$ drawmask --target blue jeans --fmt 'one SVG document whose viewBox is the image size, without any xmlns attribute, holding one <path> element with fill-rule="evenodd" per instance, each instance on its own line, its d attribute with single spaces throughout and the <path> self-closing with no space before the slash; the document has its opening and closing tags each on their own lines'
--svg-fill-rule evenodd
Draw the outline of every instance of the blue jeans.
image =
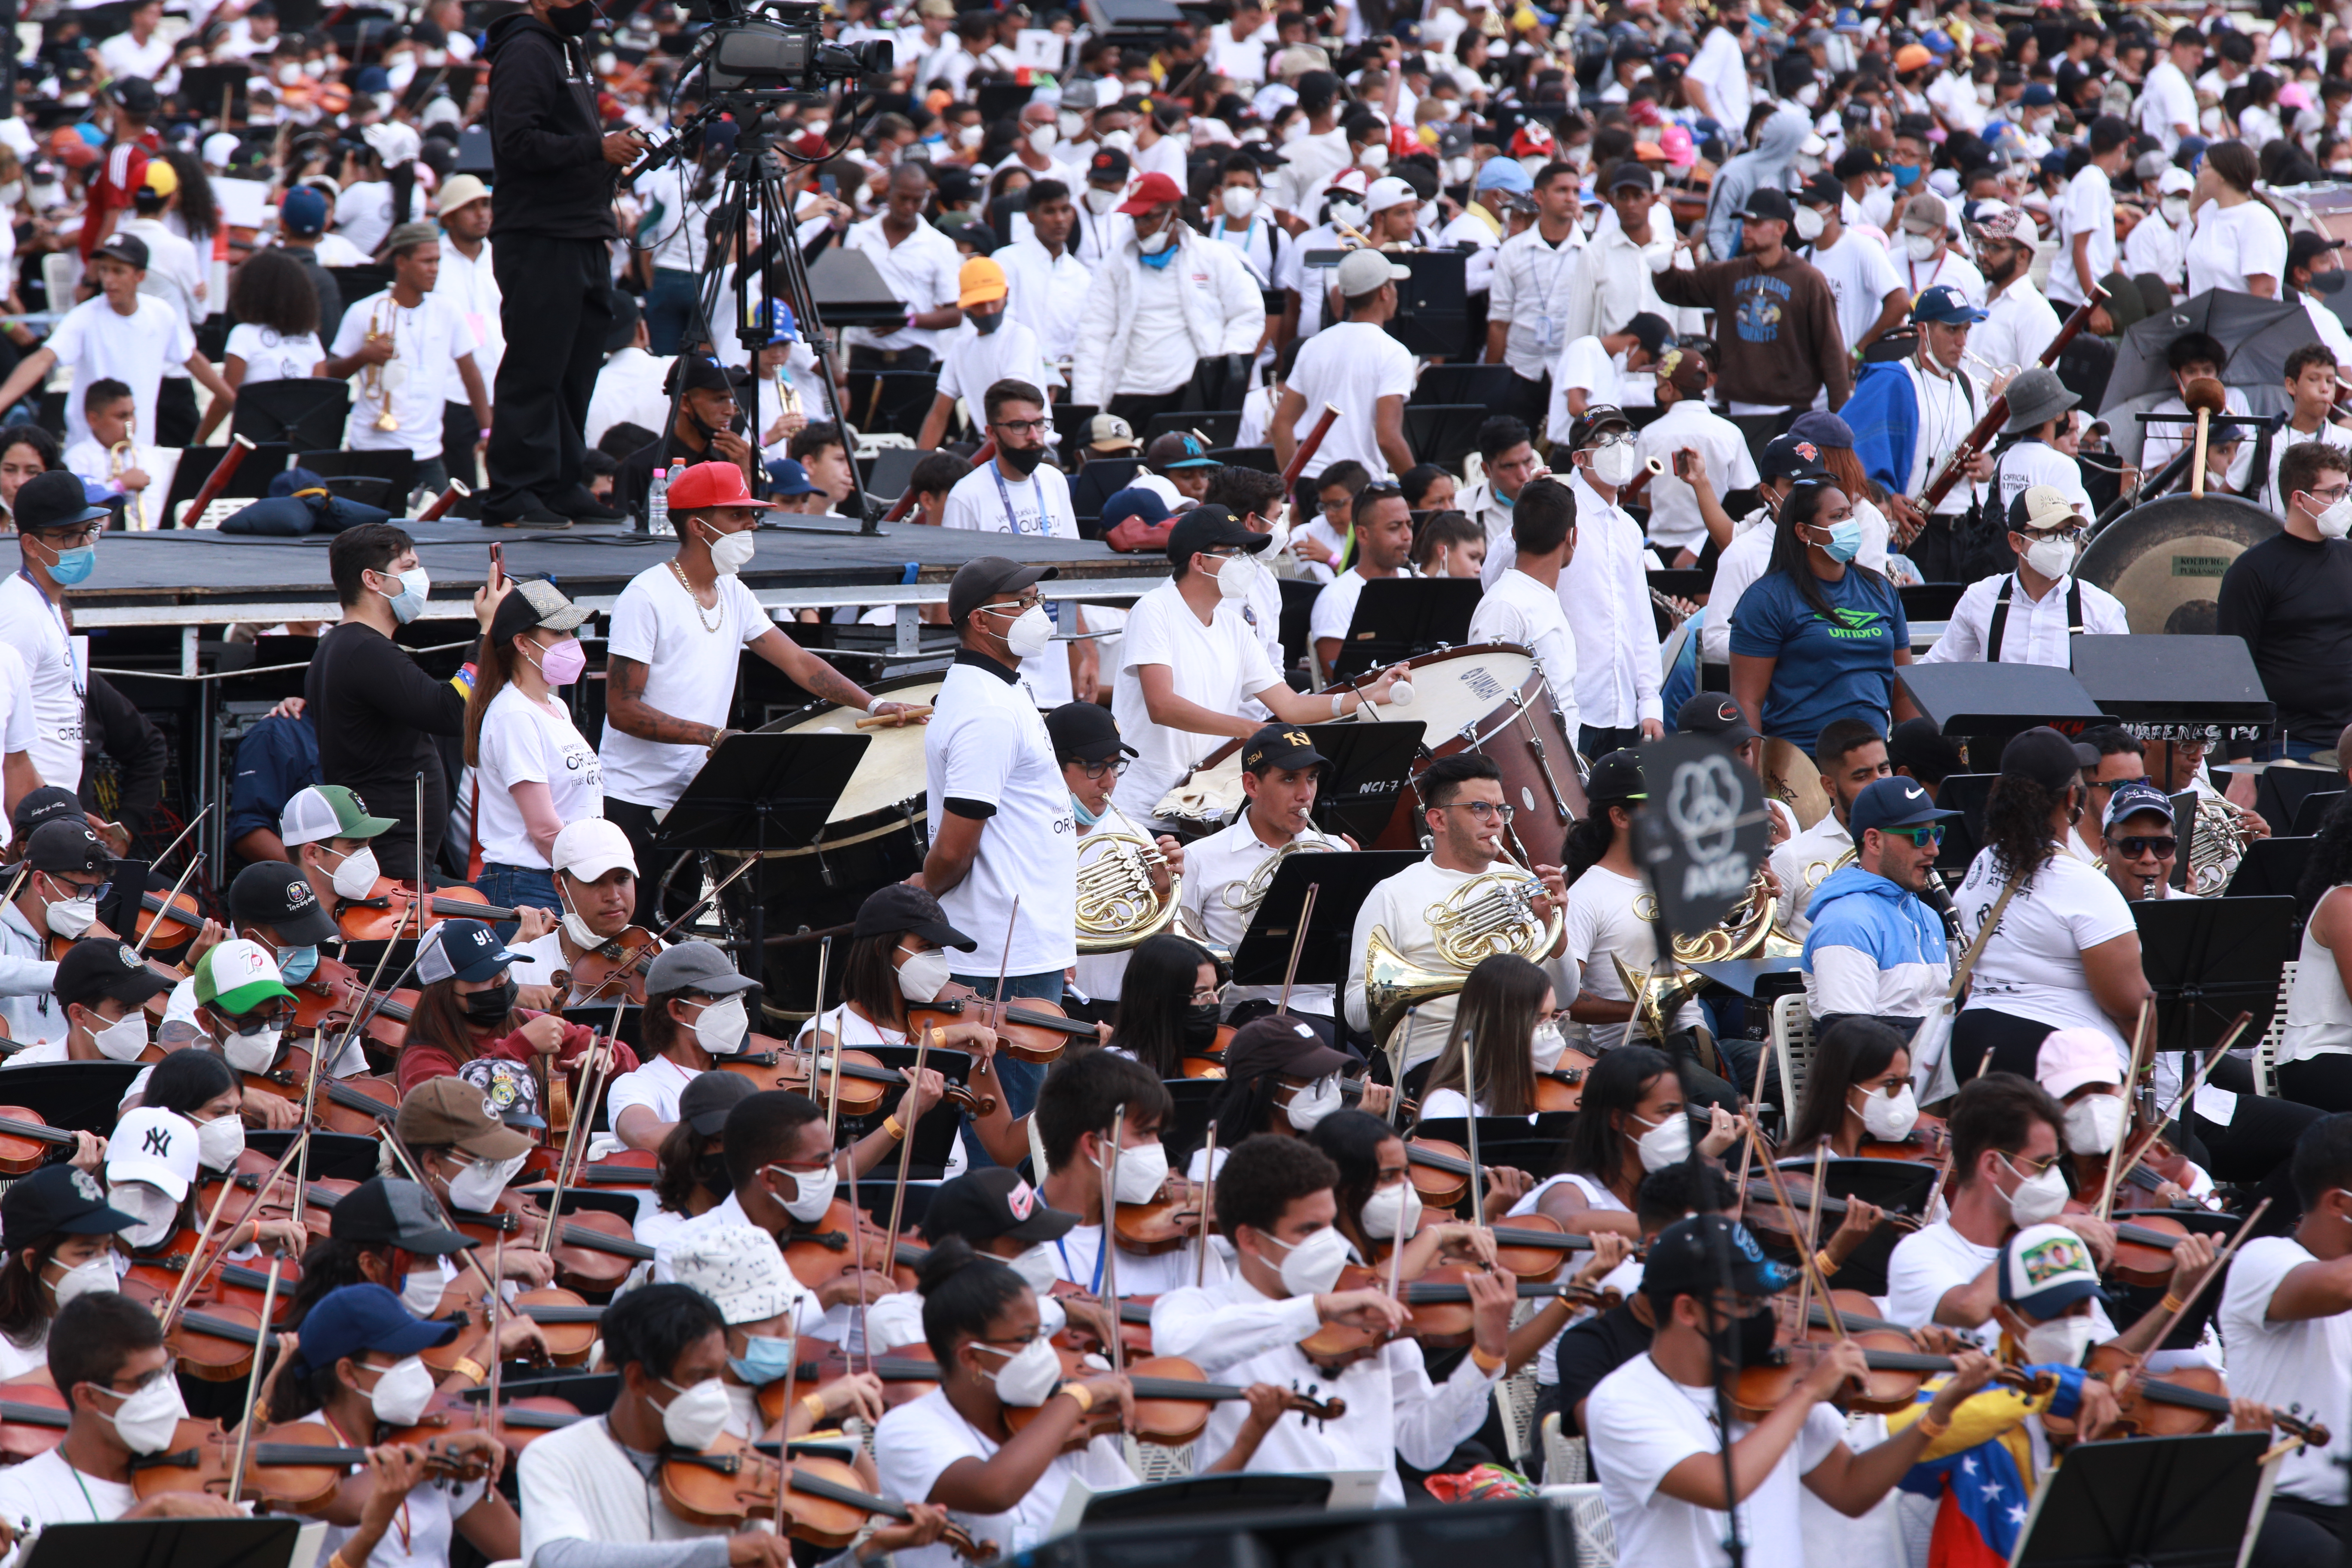
<svg viewBox="0 0 2352 1568">
<path fill-rule="evenodd" d="M 1016 1119 L 1034 1109 L 1047 1068 L 1042 1065 L 1015 1059 L 1008 1052 L 998 1053 L 993 1069 L 1008 1100 L 1008 1114 Z M 1059 1003 L 1065 988 L 1065 972 L 1057 970 L 1031 974 L 1005 976 L 1002 992 L 1006 999 L 1039 999 Z M 994 975 L 951 973 L 950 981 L 967 986 L 984 998 L 994 999 L 998 982 Z M 971 1167 L 976 1169 L 995 1164 L 966 1125 L 963 1135 Z M 1034 1179 L 1042 1181 L 1045 1172 L 1034 1172 Z"/>
<path fill-rule="evenodd" d="M 650 353 L 660 356 L 677 353 L 682 336 L 693 327 L 699 310 L 700 279 L 695 272 L 656 268 L 644 303 L 643 312 L 649 336 Z"/>
<path fill-rule="evenodd" d="M 562 909 L 551 872 L 546 868 L 485 863 L 475 884 L 492 906 L 515 909 L 536 907 L 560 912 Z M 492 928 L 502 942 L 512 939 L 520 922 L 509 921 L 495 923 Z"/>
</svg>

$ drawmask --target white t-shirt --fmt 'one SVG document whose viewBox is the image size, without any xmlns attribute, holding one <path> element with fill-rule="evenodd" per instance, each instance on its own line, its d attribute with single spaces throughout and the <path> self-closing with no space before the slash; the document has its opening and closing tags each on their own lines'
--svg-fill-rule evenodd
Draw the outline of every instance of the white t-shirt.
<svg viewBox="0 0 2352 1568">
<path fill-rule="evenodd" d="M 30 694 L 34 732 L 29 757 L 46 784 L 71 789 L 79 786 L 83 766 L 82 746 L 88 661 L 86 639 L 68 636 L 61 611 L 20 571 L 0 580 L 0 640 L 18 654 Z"/>
<path fill-rule="evenodd" d="M 1075 959 L 1076 829 L 1071 797 L 1033 692 L 1013 673 L 967 652 L 950 668 L 934 700 L 934 714 L 925 731 L 927 831 L 935 843 L 950 798 L 991 808 L 968 875 L 940 897 L 949 922 L 1001 946 L 1009 922 L 1014 927 L 1003 973 L 1016 977 L 1066 969 Z M 1012 921 L 1015 897 L 1021 899 L 1018 921 Z"/>
<path fill-rule="evenodd" d="M 1051 463 L 1041 464 L 1025 480 L 1008 480 L 993 462 L 971 470 L 951 489 L 942 509 L 943 528 L 1074 540 L 1080 538 L 1066 476 Z M 1068 643 L 1050 643 L 1042 652 L 1023 659 L 1021 668 L 1041 709 L 1051 710 L 1073 700 Z M 1046 600 L 1043 605 L 1056 632 L 1072 629 L 1064 601 Z"/>
<path fill-rule="evenodd" d="M 648 668 L 643 700 L 652 708 L 677 718 L 723 727 L 731 707 L 741 648 L 772 629 L 772 623 L 736 575 L 718 578 L 718 608 L 704 611 L 665 562 L 642 572 L 626 585 L 613 607 L 607 654 L 635 660 Z M 660 808 L 672 806 L 709 756 L 705 747 L 648 741 L 626 733 L 607 721 L 601 742 L 604 789 L 613 798 Z"/>
<path fill-rule="evenodd" d="M 1196 1268 L 1205 1268 L 1204 1281 L 1213 1284 L 1223 1280 L 1230 1272 L 1216 1247 L 1213 1245 L 1205 1266 L 1196 1261 L 1197 1240 L 1161 1253 L 1147 1255 L 1118 1248 L 1113 1263 L 1118 1292 L 1127 1296 L 1155 1297 L 1193 1284 Z M 1050 1245 L 1058 1277 L 1093 1291 L 1100 1289 L 1102 1227 L 1098 1225 L 1076 1225 Z"/>
<path fill-rule="evenodd" d="M 883 1493 L 907 1500 L 928 1500 L 941 1473 L 965 1457 L 989 1461 L 1000 1447 L 950 1405 L 943 1390 L 936 1390 L 887 1413 L 874 1431 L 874 1457 Z M 950 1519 L 974 1537 L 992 1541 L 1000 1552 L 1010 1557 L 1044 1541 L 1075 1478 L 1098 1492 L 1138 1485 L 1116 1438 L 1103 1436 L 1093 1439 L 1084 1449 L 1058 1454 L 1012 1510 L 999 1515 L 979 1516 L 950 1510 Z M 897 1554 L 902 1568 L 959 1568 L 953 1549 L 943 1543 Z"/>
<path fill-rule="evenodd" d="M 338 233 L 361 251 L 372 257 L 395 223 L 392 186 L 388 181 L 357 182 L 341 191 L 336 200 L 332 222 Z M 425 191 L 413 184 L 409 193 L 409 213 L 404 221 L 414 222 L 423 220 Z"/>
<path fill-rule="evenodd" d="M 1019 321 L 1006 320 L 993 332 L 982 334 L 968 321 L 952 334 L 945 334 L 946 343 L 935 390 L 942 396 L 968 402 L 969 416 L 976 426 L 985 419 L 984 394 L 997 380 L 1018 379 L 1042 390 L 1056 382 L 1044 360 L 1037 334 Z"/>
<path fill-rule="evenodd" d="M 457 1520 L 482 1500 L 489 1483 L 486 1477 L 466 1481 L 430 1476 L 408 1492 L 397 1519 L 397 1528 L 386 1531 L 365 1562 L 369 1568 L 446 1568 Z M 329 1526 L 320 1547 L 331 1557 L 352 1537 L 357 1527 Z"/>
<path fill-rule="evenodd" d="M 1842 231 L 1838 244 L 1826 250 L 1816 248 L 1811 259 L 1828 283 L 1836 304 L 1843 342 L 1851 347 L 1880 319 L 1887 294 L 1904 287 L 1885 247 L 1854 231 Z M 1713 475 L 1719 495 L 1727 490 L 1720 475 Z"/>
<path fill-rule="evenodd" d="M 2196 229 L 2186 248 L 2189 295 L 2218 289 L 2245 293 L 2250 276 L 2268 276 L 2275 284 L 2284 281 L 2289 243 L 2278 218 L 2262 201 L 2249 199 L 2227 209 L 2210 200 L 2196 215 Z"/>
<path fill-rule="evenodd" d="M 1628 994 L 1612 958 L 1638 977 L 1652 971 L 1659 962 L 1655 925 L 1636 913 L 1636 901 L 1648 908 L 1648 890 L 1643 882 L 1596 864 L 1589 868 L 1569 888 L 1564 914 L 1565 940 L 1559 965 L 1568 975 L 1581 973 L 1580 990 L 1595 997 L 1622 1001 Z M 1571 1046 L 1585 1041 L 1595 1051 L 1606 1051 L 1624 1043 L 1633 1024 L 1567 1025 L 1562 1032 Z M 1698 1019 L 1696 1004 L 1685 1003 L 1675 1017 L 1678 1026 L 1688 1026 Z"/>
<path fill-rule="evenodd" d="M 2113 1022 L 2100 1009 L 2090 990 L 2081 956 L 2083 951 L 2137 931 L 2129 905 L 2104 871 L 2061 852 L 2044 862 L 2008 904 L 1974 971 L 1967 1009 L 1987 1008 L 2062 1027 L 2083 1026 L 2099 1030 L 2113 1039 L 2121 1063 L 2129 1049 Z M 1989 849 L 1979 852 L 1953 899 L 1959 914 L 1963 940 L 1971 942 L 2005 885 Z"/>
<path fill-rule="evenodd" d="M 483 715 L 479 736 L 478 838 L 485 863 L 546 868 L 550 862 L 532 839 L 512 790 L 519 784 L 533 783 L 547 785 L 557 818 L 564 825 L 604 816 L 603 763 L 575 726 L 561 701 L 533 702 L 510 683 L 497 694 Z"/>
<path fill-rule="evenodd" d="M 1513 568 L 1505 571 L 1483 595 L 1474 613 L 1467 636 L 1470 645 L 1498 641 L 1525 646 L 1534 654 L 1567 734 L 1574 737 L 1581 724 L 1576 700 L 1577 647 L 1572 628 L 1559 603 L 1556 590 Z"/>
<path fill-rule="evenodd" d="M 1999 1257 L 1999 1247 L 1981 1247 L 1962 1237 L 1947 1220 L 1939 1220 L 1903 1238 L 1895 1247 L 1888 1262 L 1885 1311 L 1888 1321 L 1912 1329 L 1934 1323 L 1937 1307 L 1950 1289 L 1974 1281 Z M 2000 1326 L 1992 1321 L 1977 1327 L 1956 1328 L 1956 1331 L 1987 1351 L 1996 1351 Z"/>
<path fill-rule="evenodd" d="M 2004 520 L 2008 510 L 2028 487 L 2042 485 L 2059 489 L 2085 519 L 2095 514 L 2083 478 L 2079 460 L 2039 440 L 2026 440 L 2010 448 L 1995 461 Z"/>
<path fill-rule="evenodd" d="M 1166 666 L 1171 673 L 1176 694 L 1214 712 L 1240 715 L 1244 700 L 1281 683 L 1281 675 L 1266 659 L 1263 644 L 1234 603 L 1219 600 L 1209 623 L 1203 626 L 1171 578 L 1136 602 L 1122 634 L 1111 709 L 1123 740 L 1138 751 L 1113 794 L 1119 809 L 1140 822 L 1194 763 L 1222 743 L 1223 737 L 1166 727 L 1151 721 L 1141 685 L 1141 666 Z"/>
<path fill-rule="evenodd" d="M 440 458 L 445 402 L 464 400 L 466 395 L 456 362 L 473 353 L 478 345 L 459 310 L 439 292 L 425 294 L 415 307 L 403 307 L 387 290 L 350 304 L 334 336 L 331 351 L 337 359 L 352 355 L 364 346 L 370 331 L 394 338 L 394 357 L 380 366 L 364 367 L 352 375 L 353 399 L 346 427 L 346 445 L 354 450 L 407 450 L 422 461 Z M 395 430 L 381 430 L 376 424 L 388 405 L 398 424 Z"/>
<path fill-rule="evenodd" d="M 666 1056 L 656 1056 L 614 1080 L 608 1092 L 607 1108 L 610 1123 L 616 1125 L 624 1110 L 634 1106 L 646 1106 L 664 1124 L 677 1121 L 681 1093 L 699 1074 L 688 1069 Z"/>
<path fill-rule="evenodd" d="M 2316 1258 L 2293 1237 L 2264 1237 L 2247 1241 L 2240 1249 L 2226 1279 L 2216 1320 L 2224 1342 L 2231 1394 L 2341 1427 L 2343 1412 L 2352 1402 L 2352 1313 L 2289 1321 L 2270 1321 L 2266 1316 L 2270 1301 L 2286 1274 Z M 2277 1490 L 2314 1503 L 2340 1506 L 2347 1500 L 2346 1474 L 2327 1451 L 2301 1447 L 2279 1462 Z"/>
<path fill-rule="evenodd" d="M 59 1449 L 54 1448 L 22 1462 L 0 1469 L 0 1515 L 16 1526 L 28 1520 L 34 1526 L 113 1521 L 127 1512 L 138 1502 L 132 1485 L 110 1481 L 74 1470 Z M 5 1560 L 11 1565 L 22 1560 L 22 1547 Z"/>
<path fill-rule="evenodd" d="M 84 388 L 104 377 L 121 381 L 131 388 L 136 405 L 137 428 L 149 433 L 157 429 L 156 412 L 160 383 L 166 366 L 184 364 L 196 351 L 193 331 L 171 304 L 152 295 L 140 295 L 131 314 L 121 314 L 101 294 L 70 309 L 53 330 L 45 344 L 70 372 L 75 388 Z M 88 437 L 89 428 L 79 395 L 67 396 L 67 436 L 68 444 Z"/>
<path fill-rule="evenodd" d="M 246 368 L 240 385 L 253 385 L 278 380 L 310 378 L 326 355 L 315 331 L 288 338 L 269 328 L 243 322 L 231 328 L 225 353 L 242 360 Z"/>
<path fill-rule="evenodd" d="M 1585 1419 L 1591 1455 L 1616 1535 L 1619 1562 L 1643 1568 L 1715 1568 L 1729 1561 L 1722 1543 L 1727 1522 L 1724 1513 L 1671 1499 L 1659 1491 L 1659 1483 L 1675 1466 L 1693 1456 L 1720 1453 L 1723 1445 L 1715 1426 L 1716 1393 L 1711 1387 L 1687 1387 L 1668 1377 L 1645 1352 L 1601 1379 L 1588 1399 Z M 1843 1422 L 1832 1406 L 1820 1403 L 1808 1412 L 1801 1433 L 1771 1471 L 1736 1509 L 1748 1568 L 1804 1568 L 1800 1499 L 1803 1478 L 1842 1441 Z M 1753 1428 L 1735 1420 L 1730 1437 L 1735 1443 Z"/>
<path fill-rule="evenodd" d="M 1410 397 L 1417 376 L 1414 355 L 1381 326 L 1369 322 L 1343 321 L 1324 329 L 1305 342 L 1286 384 L 1306 401 L 1299 433 L 1302 437 L 1328 402 L 1341 411 L 1303 472 L 1310 479 L 1341 459 L 1360 462 L 1375 477 L 1390 472 L 1391 463 L 1380 449 L 1375 435 L 1376 404 L 1383 396 Z"/>
<path fill-rule="evenodd" d="M 554 1541 L 579 1540 L 604 1543 L 670 1542 L 728 1534 L 726 1528 L 698 1526 L 683 1521 L 659 1500 L 657 1481 L 640 1467 L 639 1458 L 650 1465 L 655 1456 L 634 1456 L 615 1442 L 604 1419 L 586 1419 L 548 1434 L 525 1447 L 518 1461 L 522 1559 L 529 1563 L 543 1546 Z"/>
<path fill-rule="evenodd" d="M 2114 205 L 2112 184 L 2105 171 L 2088 163 L 2069 181 L 2056 213 L 2058 250 L 2047 272 L 2046 296 L 2054 304 L 2079 305 L 2085 297 L 2074 264 L 2073 241 L 2075 235 L 2087 236 L 2086 258 L 2095 279 L 2114 271 L 2117 249 L 2114 233 Z"/>
</svg>

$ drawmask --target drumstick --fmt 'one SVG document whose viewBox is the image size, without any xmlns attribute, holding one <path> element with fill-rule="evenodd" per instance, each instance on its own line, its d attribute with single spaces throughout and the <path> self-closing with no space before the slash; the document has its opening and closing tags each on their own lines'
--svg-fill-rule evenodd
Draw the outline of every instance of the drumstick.
<svg viewBox="0 0 2352 1568">
<path fill-rule="evenodd" d="M 930 704 L 914 706 L 900 711 L 863 716 L 856 721 L 856 727 L 860 730 L 875 729 L 887 727 L 901 727 L 907 723 L 930 716 L 933 710 Z"/>
</svg>

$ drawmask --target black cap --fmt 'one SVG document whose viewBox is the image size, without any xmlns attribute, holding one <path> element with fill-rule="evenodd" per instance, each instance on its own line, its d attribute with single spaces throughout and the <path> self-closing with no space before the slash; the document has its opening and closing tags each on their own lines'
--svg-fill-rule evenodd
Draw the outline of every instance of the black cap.
<svg viewBox="0 0 2352 1568">
<path fill-rule="evenodd" d="M 1822 449 L 1811 441 L 1790 435 L 1781 435 L 1768 442 L 1758 463 L 1759 479 L 1796 479 L 1822 474 L 1826 471 L 1822 461 Z"/>
<path fill-rule="evenodd" d="M 135 236 L 119 234 L 110 237 L 94 249 L 93 259 L 111 258 L 143 271 L 150 264 L 149 250 L 144 241 Z"/>
<path fill-rule="evenodd" d="M 1629 416 L 1619 406 L 1604 404 L 1589 405 L 1585 413 L 1571 422 L 1569 436 L 1569 445 L 1571 449 L 1580 448 L 1597 434 L 1613 426 L 1630 430 L 1632 426 Z"/>
<path fill-rule="evenodd" d="M 1115 719 L 1108 709 L 1091 701 L 1074 701 L 1062 705 L 1046 714 L 1045 721 L 1058 763 L 1100 763 L 1116 761 L 1121 754 L 1138 756 L 1136 749 L 1123 742 Z"/>
<path fill-rule="evenodd" d="M 682 355 L 674 363 L 670 374 L 666 378 L 664 391 L 674 394 L 677 389 L 677 378 L 684 376 L 684 390 L 732 390 L 736 384 L 725 367 L 705 355 Z"/>
<path fill-rule="evenodd" d="M 1638 753 L 1631 749 L 1622 749 L 1605 754 L 1591 763 L 1586 783 L 1588 799 L 1614 802 L 1646 798 L 1646 787 Z"/>
<path fill-rule="evenodd" d="M 1807 181 L 1801 194 L 1802 199 L 1810 205 L 1842 206 L 1846 195 L 1843 183 L 1832 174 L 1825 172 L 1817 174 Z"/>
<path fill-rule="evenodd" d="M 1675 729 L 1679 732 L 1703 733 L 1716 736 L 1727 745 L 1737 746 L 1757 738 L 1758 732 L 1748 724 L 1737 702 L 1720 693 L 1701 692 L 1688 699 L 1677 711 Z"/>
<path fill-rule="evenodd" d="M 2000 758 L 2000 773 L 2028 778 L 2053 791 L 2063 790 L 2080 781 L 2080 769 L 2097 766 L 2099 756 L 2095 747 L 2074 742 L 2052 727 L 2041 726 L 2020 732 L 2004 746 Z"/>
<path fill-rule="evenodd" d="M 960 567 L 951 581 L 948 603 L 951 624 L 961 629 L 972 612 L 998 593 L 1016 592 L 1058 575 L 1058 566 L 1026 564 L 998 556 L 982 556 L 971 561 Z"/>
<path fill-rule="evenodd" d="M 1967 765 L 1958 743 L 1941 732 L 1934 720 L 1923 717 L 1906 721 L 1894 726 L 1886 739 L 1890 766 L 1899 769 L 1907 768 L 1913 775 L 1931 784 L 1938 784 L 1950 774 L 1966 771 Z"/>
<path fill-rule="evenodd" d="M 1090 184 L 1124 187 L 1129 174 L 1131 166 L 1128 154 L 1118 149 L 1105 149 L 1095 153 L 1088 165 L 1087 179 Z"/>
<path fill-rule="evenodd" d="M 1793 206 L 1786 192 L 1771 187 L 1760 187 L 1751 193 L 1737 216 L 1744 220 L 1775 220 L 1789 222 L 1793 221 Z"/>
<path fill-rule="evenodd" d="M 1315 742 L 1306 730 L 1295 725 L 1276 722 L 1258 730 L 1243 743 L 1242 766 L 1245 773 L 1261 774 L 1272 770 L 1293 771 L 1304 768 L 1328 765 L 1329 761 L 1316 750 Z"/>
<path fill-rule="evenodd" d="M 1794 1280 L 1794 1272 L 1770 1261 L 1746 1226 L 1713 1213 L 1686 1217 L 1668 1226 L 1647 1246 L 1642 1289 L 1654 1301 L 1666 1301 L 1678 1295 L 1713 1296 L 1724 1278 L 1721 1248 L 1728 1252 L 1731 1287 L 1736 1294 L 1758 1297 L 1774 1295 Z"/>
<path fill-rule="evenodd" d="M 108 89 L 109 95 L 124 110 L 135 116 L 143 119 L 153 117 L 159 106 L 158 93 L 152 82 L 143 78 L 131 77 L 120 79 L 111 84 Z"/>
<path fill-rule="evenodd" d="M 1029 1245 L 1058 1239 L 1078 1223 L 1078 1215 L 1048 1207 L 1042 1196 L 1012 1168 L 993 1166 L 965 1173 L 937 1186 L 927 1207 L 922 1225 L 924 1237 L 934 1246 L 951 1236 L 963 1237 L 976 1247 L 1004 1237 Z"/>
<path fill-rule="evenodd" d="M 912 933 L 939 947 L 972 951 L 977 942 L 950 923 L 936 898 L 927 890 L 903 882 L 887 885 L 868 895 L 858 909 L 852 940 L 884 934 Z"/>
<path fill-rule="evenodd" d="M 758 1085 L 746 1075 L 724 1071 L 712 1071 L 697 1074 L 679 1093 L 678 1117 L 698 1138 L 720 1134 L 729 1112 L 736 1103 L 758 1091 Z"/>
<path fill-rule="evenodd" d="M 73 944 L 58 963 L 51 988 L 60 1005 L 93 1005 L 103 998 L 137 1007 L 172 989 L 172 985 L 154 974 L 129 946 L 114 937 L 88 938 Z"/>
<path fill-rule="evenodd" d="M 2343 247 L 2346 241 L 2310 231 L 2302 231 L 2292 235 L 2290 241 L 2290 252 L 2287 264 L 2290 268 L 2308 265 L 2322 254 Z"/>
<path fill-rule="evenodd" d="M 624 290 L 614 290 L 612 297 L 613 320 L 606 335 L 604 347 L 608 354 L 627 347 L 633 342 L 635 328 L 643 317 L 634 297 Z"/>
<path fill-rule="evenodd" d="M 1638 188 L 1646 192 L 1654 192 L 1656 186 L 1649 172 L 1639 161 L 1628 159 L 1614 164 L 1609 174 L 1606 189 L 1612 192 L 1625 188 Z"/>
<path fill-rule="evenodd" d="M 1213 549 L 1233 547 L 1255 554 L 1272 543 L 1272 535 L 1251 530 L 1225 506 L 1210 504 L 1199 506 L 1179 515 L 1167 539 L 1166 552 L 1171 563 L 1186 564 L 1193 554 Z"/>
<path fill-rule="evenodd" d="M 106 518 L 107 510 L 89 504 L 80 478 L 63 468 L 46 471 L 26 479 L 18 491 L 12 511 L 19 531 L 64 528 Z"/>
<path fill-rule="evenodd" d="M 99 1179 L 79 1167 L 60 1163 L 46 1166 L 15 1182 L 0 1198 L 0 1245 L 13 1255 L 51 1235 L 99 1235 L 113 1233 L 137 1223 L 136 1217 L 110 1207 Z"/>
<path fill-rule="evenodd" d="M 447 1226 L 426 1189 L 406 1179 L 379 1176 L 364 1182 L 335 1203 L 330 1220 L 331 1238 L 375 1245 L 391 1244 L 409 1252 L 435 1256 L 457 1252 L 474 1245 L 469 1238 Z M 732 1074 L 710 1074 L 707 1077 L 738 1077 Z"/>
<path fill-rule="evenodd" d="M 239 925 L 268 925 L 291 945 L 316 945 L 336 938 L 339 928 L 325 912 L 307 877 L 297 868 L 279 861 L 256 861 L 240 871 L 230 888 L 228 900 L 232 919 Z"/>
<path fill-rule="evenodd" d="M 58 819 L 42 824 L 26 840 L 25 858 L 35 870 L 48 872 L 79 872 L 97 875 L 107 871 L 112 861 L 102 842 L 85 821 Z"/>
<path fill-rule="evenodd" d="M 75 792 L 60 786 L 46 785 L 27 792 L 17 803 L 13 816 L 14 833 L 18 839 L 26 838 L 40 826 L 54 820 L 84 821 L 86 815 Z"/>
</svg>

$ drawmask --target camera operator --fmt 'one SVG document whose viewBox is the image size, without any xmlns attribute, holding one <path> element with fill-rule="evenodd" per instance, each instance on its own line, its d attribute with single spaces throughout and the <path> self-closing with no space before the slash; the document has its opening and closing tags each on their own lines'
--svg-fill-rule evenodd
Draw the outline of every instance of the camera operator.
<svg viewBox="0 0 2352 1568">
<path fill-rule="evenodd" d="M 500 17 L 490 26 L 487 54 L 493 66 L 488 116 L 497 172 L 492 226 L 494 273 L 502 294 L 501 322 L 509 350 L 498 369 L 483 517 L 485 523 L 545 525 L 618 518 L 580 482 L 584 424 L 613 313 L 609 246 L 619 236 L 612 207 L 616 170 L 634 163 L 646 144 L 635 132 L 603 132 L 586 38 L 598 16 L 591 0 L 530 0 L 525 10 Z"/>
</svg>

